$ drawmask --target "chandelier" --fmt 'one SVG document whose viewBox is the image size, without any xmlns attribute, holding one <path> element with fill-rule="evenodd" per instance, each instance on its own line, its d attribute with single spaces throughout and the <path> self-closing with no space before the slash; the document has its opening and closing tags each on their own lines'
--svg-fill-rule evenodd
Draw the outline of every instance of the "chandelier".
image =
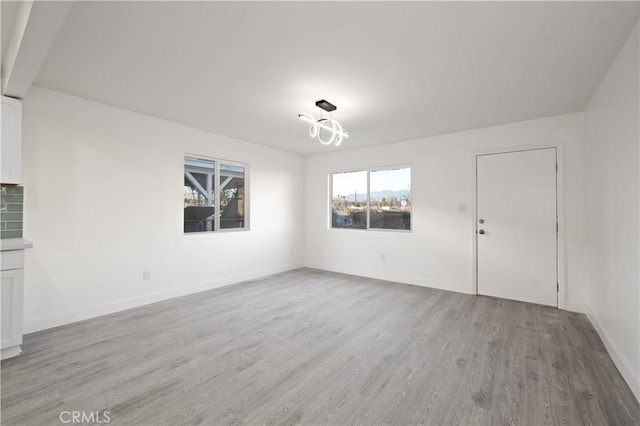
<svg viewBox="0 0 640 426">
<path fill-rule="evenodd" d="M 335 142 L 335 146 L 339 146 L 342 142 L 343 138 L 347 138 L 349 137 L 348 133 L 344 132 L 342 126 L 335 120 L 331 116 L 331 112 L 336 110 L 337 107 L 325 100 L 318 100 L 315 104 L 316 106 L 330 114 L 328 118 L 322 116 L 317 120 L 313 118 L 310 114 L 304 113 L 299 113 L 298 117 L 302 120 L 310 124 L 309 133 L 310 137 L 317 138 L 324 145 L 329 145 Z"/>
</svg>

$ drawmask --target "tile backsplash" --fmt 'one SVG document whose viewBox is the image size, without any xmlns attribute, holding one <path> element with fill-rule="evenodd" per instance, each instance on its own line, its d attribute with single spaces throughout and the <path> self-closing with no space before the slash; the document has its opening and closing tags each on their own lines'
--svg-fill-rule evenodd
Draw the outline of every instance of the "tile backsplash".
<svg viewBox="0 0 640 426">
<path fill-rule="evenodd" d="M 24 195 L 22 186 L 8 185 L 2 184 L 0 187 L 0 239 L 19 238 L 23 238 L 23 203 Z"/>
</svg>

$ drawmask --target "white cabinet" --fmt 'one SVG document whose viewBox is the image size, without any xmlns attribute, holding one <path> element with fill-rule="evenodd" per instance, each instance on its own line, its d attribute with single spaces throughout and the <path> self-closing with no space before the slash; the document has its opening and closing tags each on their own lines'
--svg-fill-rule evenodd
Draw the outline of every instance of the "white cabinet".
<svg viewBox="0 0 640 426">
<path fill-rule="evenodd" d="M 24 250 L 0 251 L 2 269 L 0 273 L 1 282 L 0 295 L 1 354 L 0 358 L 4 359 L 19 355 L 23 338 L 23 282 Z"/>
<path fill-rule="evenodd" d="M 1 132 L 0 146 L 1 144 L 0 157 L 0 183 L 11 184 L 21 184 L 22 141 L 22 106 L 21 101 L 8 97 L 2 96 L 1 107 L 1 118 L 0 122 Z"/>
</svg>

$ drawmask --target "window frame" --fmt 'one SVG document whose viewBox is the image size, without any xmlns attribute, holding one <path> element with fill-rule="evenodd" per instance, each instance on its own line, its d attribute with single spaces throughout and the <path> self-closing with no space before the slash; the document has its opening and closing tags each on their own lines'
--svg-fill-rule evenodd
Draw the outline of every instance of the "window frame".
<svg viewBox="0 0 640 426">
<path fill-rule="evenodd" d="M 197 154 L 184 153 L 182 159 L 182 175 L 184 180 L 185 159 L 188 157 L 214 162 L 214 174 L 213 178 L 214 198 L 215 213 L 214 214 L 214 229 L 210 231 L 206 231 L 184 232 L 184 197 L 182 204 L 182 232 L 183 236 L 194 235 L 212 234 L 228 232 L 241 232 L 250 231 L 250 200 L 249 177 L 249 164 L 241 162 L 229 160 Z M 220 208 L 220 164 L 239 167 L 244 167 L 244 226 L 235 228 L 220 228 L 221 213 Z"/>
<path fill-rule="evenodd" d="M 370 176 L 371 172 L 398 169 L 403 169 L 408 168 L 410 171 L 410 200 L 413 200 L 413 191 L 414 171 L 411 163 L 398 164 L 372 167 L 366 167 L 343 170 L 330 171 L 328 175 L 328 219 L 327 224 L 329 230 L 348 231 L 365 231 L 403 233 L 413 233 L 413 203 L 411 203 L 411 214 L 409 220 L 409 229 L 370 228 Z M 336 174 L 362 172 L 366 171 L 366 228 L 348 228 L 332 227 L 332 221 L 333 185 L 333 175 Z"/>
</svg>

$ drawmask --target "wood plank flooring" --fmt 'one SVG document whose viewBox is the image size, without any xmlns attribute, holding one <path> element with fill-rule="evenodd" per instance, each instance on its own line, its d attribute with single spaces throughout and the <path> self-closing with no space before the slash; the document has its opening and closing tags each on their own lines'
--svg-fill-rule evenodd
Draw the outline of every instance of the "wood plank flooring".
<svg viewBox="0 0 640 426">
<path fill-rule="evenodd" d="M 22 356 L 1 362 L 1 405 L 2 425 L 62 424 L 58 415 L 63 411 L 107 412 L 112 425 L 252 424 L 481 425 L 640 424 L 640 408 L 585 316 L 531 304 L 448 292 L 308 269 L 298 270 L 163 302 L 26 336 Z"/>
</svg>

